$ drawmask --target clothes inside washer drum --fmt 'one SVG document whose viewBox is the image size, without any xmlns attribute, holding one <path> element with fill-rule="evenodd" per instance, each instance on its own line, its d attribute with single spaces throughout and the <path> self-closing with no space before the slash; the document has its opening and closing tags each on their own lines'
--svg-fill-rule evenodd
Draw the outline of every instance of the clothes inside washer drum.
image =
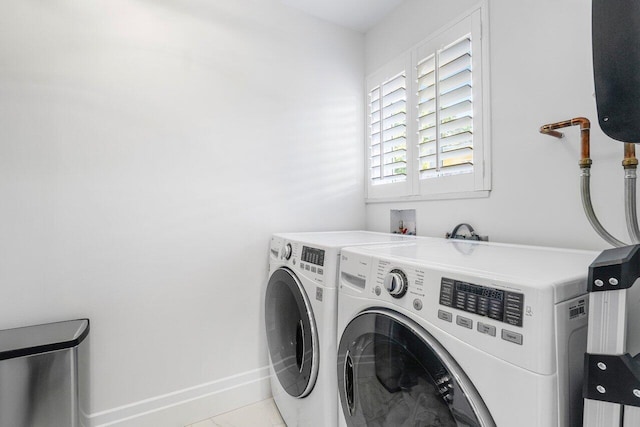
<svg viewBox="0 0 640 427">
<path fill-rule="evenodd" d="M 446 406 L 442 404 L 442 398 L 438 395 L 434 385 L 422 378 L 418 378 L 416 386 L 391 393 L 374 377 L 360 380 L 358 386 L 358 395 L 363 411 L 367 427 L 454 427 L 459 426 L 453 418 Z"/>
</svg>

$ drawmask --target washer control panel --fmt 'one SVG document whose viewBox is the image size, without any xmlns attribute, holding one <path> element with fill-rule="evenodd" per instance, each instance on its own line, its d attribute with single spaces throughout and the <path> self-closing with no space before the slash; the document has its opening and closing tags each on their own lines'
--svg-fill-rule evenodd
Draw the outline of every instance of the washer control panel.
<svg viewBox="0 0 640 427">
<path fill-rule="evenodd" d="M 320 276 L 324 274 L 325 254 L 325 250 L 304 245 L 300 254 L 299 268 L 303 271 L 312 273 L 316 273 Z M 295 258 L 294 263 L 295 265 Z"/>
<path fill-rule="evenodd" d="M 523 323 L 523 318 L 524 296 L 523 294 L 474 284 L 442 277 L 441 281 L 439 301 L 441 305 L 454 308 L 486 317 L 515 326 L 522 327 Z"/>
<path fill-rule="evenodd" d="M 329 275 L 335 274 L 335 269 L 329 261 L 332 257 L 331 249 L 311 246 L 299 241 L 285 239 L 276 235 L 272 237 L 270 249 L 270 271 L 274 271 L 282 266 L 286 266 L 291 269 L 298 271 L 316 283 L 324 285 L 326 282 L 325 278 Z"/>
<path fill-rule="evenodd" d="M 325 251 L 321 249 L 308 246 L 303 246 L 300 261 L 306 263 L 312 264 L 320 267 L 324 266 Z"/>
</svg>

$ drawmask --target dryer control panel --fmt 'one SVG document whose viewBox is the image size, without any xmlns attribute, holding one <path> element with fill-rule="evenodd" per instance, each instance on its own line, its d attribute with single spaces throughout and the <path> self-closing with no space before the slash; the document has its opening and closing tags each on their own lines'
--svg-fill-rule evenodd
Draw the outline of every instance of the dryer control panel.
<svg viewBox="0 0 640 427">
<path fill-rule="evenodd" d="M 324 266 L 325 252 L 324 250 L 307 246 L 303 246 L 300 260 L 301 262 L 310 263 L 321 267 Z"/>
<path fill-rule="evenodd" d="M 443 277 L 441 281 L 439 301 L 441 305 L 443 305 L 483 316 L 515 326 L 522 327 L 523 319 L 524 295 L 521 293 L 511 292 L 499 289 L 474 284 Z"/>
</svg>

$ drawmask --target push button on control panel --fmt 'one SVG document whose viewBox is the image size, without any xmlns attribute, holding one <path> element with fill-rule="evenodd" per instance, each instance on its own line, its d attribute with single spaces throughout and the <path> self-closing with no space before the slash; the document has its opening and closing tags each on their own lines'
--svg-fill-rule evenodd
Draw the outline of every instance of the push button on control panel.
<svg viewBox="0 0 640 427">
<path fill-rule="evenodd" d="M 472 294 L 467 296 L 466 303 L 465 311 L 473 313 L 477 313 L 477 304 L 478 296 L 476 295 L 472 295 Z"/>
<path fill-rule="evenodd" d="M 471 329 L 473 328 L 473 320 L 459 315 L 457 316 L 456 317 L 456 324 L 460 326 L 462 326 L 466 328 Z"/>
<path fill-rule="evenodd" d="M 495 337 L 496 335 L 496 327 L 491 325 L 488 325 L 484 323 L 480 322 L 477 323 L 477 328 L 478 332 L 489 335 Z"/>
<path fill-rule="evenodd" d="M 523 343 L 523 335 L 515 332 L 504 329 L 502 329 L 502 331 L 501 336 L 503 340 L 511 342 L 520 345 L 524 344 Z"/>
<path fill-rule="evenodd" d="M 452 313 L 442 310 L 438 310 L 438 318 L 445 321 L 450 322 L 452 322 L 452 317 L 453 319 Z"/>
<path fill-rule="evenodd" d="M 506 297 L 505 322 L 515 326 L 522 326 L 522 316 L 524 295 L 517 293 L 507 292 Z"/>
<path fill-rule="evenodd" d="M 453 306 L 454 282 L 452 279 L 442 278 L 441 287 L 440 297 L 440 301 L 439 301 L 441 305 L 449 306 L 449 307 Z"/>
</svg>

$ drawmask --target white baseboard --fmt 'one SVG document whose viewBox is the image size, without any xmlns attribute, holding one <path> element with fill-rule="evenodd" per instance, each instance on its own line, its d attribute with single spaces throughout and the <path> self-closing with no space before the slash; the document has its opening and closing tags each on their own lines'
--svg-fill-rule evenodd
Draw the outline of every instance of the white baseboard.
<svg viewBox="0 0 640 427">
<path fill-rule="evenodd" d="M 263 367 L 258 369 L 152 398 L 97 413 L 91 414 L 87 424 L 92 427 L 182 427 L 249 404 L 263 400 L 271 396 L 268 367 Z"/>
</svg>

